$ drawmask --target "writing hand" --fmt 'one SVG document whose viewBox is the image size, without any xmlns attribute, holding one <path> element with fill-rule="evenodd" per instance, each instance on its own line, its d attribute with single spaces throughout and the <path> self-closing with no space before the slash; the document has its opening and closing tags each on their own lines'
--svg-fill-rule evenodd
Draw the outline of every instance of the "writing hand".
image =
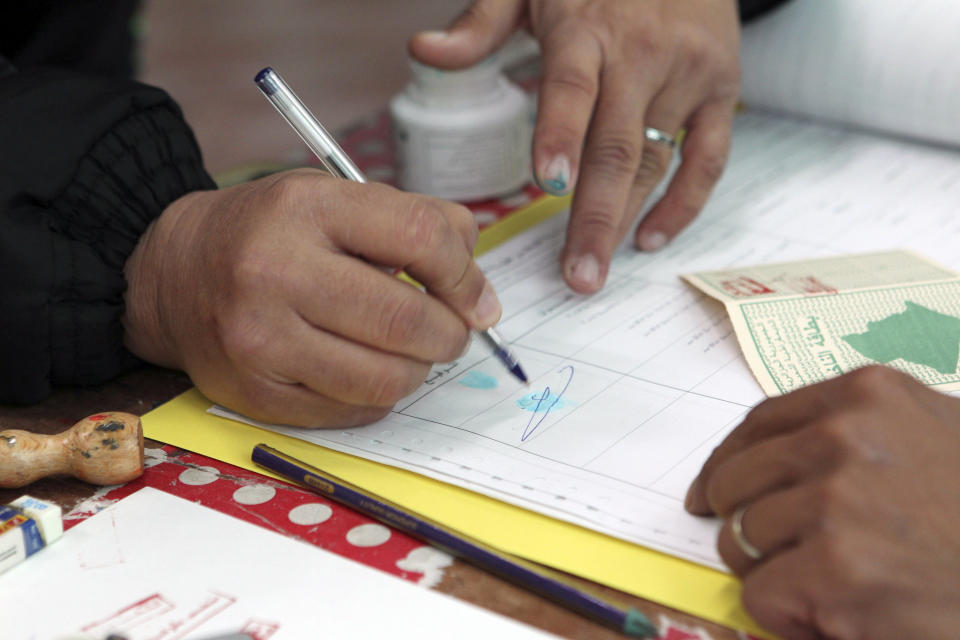
<svg viewBox="0 0 960 640">
<path fill-rule="evenodd" d="M 673 135 L 685 127 L 681 163 L 665 194 L 636 228 L 635 245 L 644 250 L 657 250 L 696 217 L 722 173 L 728 155 L 734 110 L 739 88 L 739 29 L 736 3 L 732 0 L 709 2 L 679 2 L 671 0 L 476 0 L 447 31 L 418 33 L 410 42 L 411 53 L 424 63 L 443 68 L 457 68 L 473 64 L 492 52 L 516 29 L 524 25 L 539 40 L 543 54 L 543 70 L 533 148 L 533 164 L 538 183 L 549 192 L 562 195 L 577 185 L 562 261 L 564 277 L 571 288 L 588 294 L 603 287 L 613 250 L 631 227 L 643 204 L 669 169 L 673 151 L 663 143 L 645 142 L 644 127 L 653 127 Z"/>
<path fill-rule="evenodd" d="M 468 328 L 485 329 L 497 322 L 501 311 L 497 298 L 471 257 L 478 229 L 468 209 L 440 200 L 401 192 L 383 185 L 350 183 L 313 170 L 296 170 L 219 191 L 192 193 L 173 203 L 146 232 L 125 267 L 129 284 L 125 322 L 127 348 L 149 362 L 185 370 L 200 390 L 211 399 L 257 419 L 307 426 L 341 427 L 375 421 L 424 380 L 432 362 L 456 359 L 469 342 Z M 373 264 L 402 268 L 424 285 L 431 295 L 427 295 Z"/>
<path fill-rule="evenodd" d="M 960 618 L 960 401 L 932 390 L 891 368 L 869 367 L 760 403 L 712 454 L 688 493 L 687 509 L 693 513 L 728 517 L 718 539 L 719 554 L 735 573 L 743 577 L 743 602 L 748 611 L 764 626 L 788 639 L 937 638 L 955 637 Z M 756 560 L 748 557 L 734 539 L 730 514 L 742 507 L 742 535 L 764 555 Z"/>
</svg>

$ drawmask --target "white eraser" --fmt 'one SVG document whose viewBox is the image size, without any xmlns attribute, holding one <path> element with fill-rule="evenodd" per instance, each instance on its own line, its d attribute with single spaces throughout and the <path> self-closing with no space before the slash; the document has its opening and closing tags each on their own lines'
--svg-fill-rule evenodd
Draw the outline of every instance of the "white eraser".
<svg viewBox="0 0 960 640">
<path fill-rule="evenodd" d="M 38 499 L 28 495 L 24 495 L 9 504 L 21 511 L 27 516 L 36 521 L 44 542 L 48 545 L 63 535 L 62 516 L 62 511 L 59 505 L 51 502 Z"/>
</svg>

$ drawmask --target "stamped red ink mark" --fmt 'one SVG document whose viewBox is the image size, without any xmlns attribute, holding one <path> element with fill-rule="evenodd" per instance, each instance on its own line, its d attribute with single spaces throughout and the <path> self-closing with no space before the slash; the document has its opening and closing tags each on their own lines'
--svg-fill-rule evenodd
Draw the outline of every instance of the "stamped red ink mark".
<svg viewBox="0 0 960 640">
<path fill-rule="evenodd" d="M 275 634 L 280 628 L 280 624 L 273 622 L 269 622 L 257 620 L 248 620 L 240 630 L 240 632 L 249 636 L 254 640 L 267 640 Z"/>
<path fill-rule="evenodd" d="M 740 276 L 735 278 L 721 281 L 720 285 L 727 293 L 735 297 L 749 297 L 774 293 L 776 291 L 751 278 L 744 276 Z"/>
<path fill-rule="evenodd" d="M 128 629 L 141 625 L 168 613 L 174 609 L 174 605 L 159 594 L 154 594 L 119 610 L 113 614 L 101 620 L 93 622 L 85 626 L 81 630 L 92 635 L 102 635 L 117 629 Z"/>
<path fill-rule="evenodd" d="M 814 276 L 807 276 L 790 279 L 789 287 L 795 291 L 808 295 L 837 294 L 838 289 L 822 282 Z"/>
</svg>

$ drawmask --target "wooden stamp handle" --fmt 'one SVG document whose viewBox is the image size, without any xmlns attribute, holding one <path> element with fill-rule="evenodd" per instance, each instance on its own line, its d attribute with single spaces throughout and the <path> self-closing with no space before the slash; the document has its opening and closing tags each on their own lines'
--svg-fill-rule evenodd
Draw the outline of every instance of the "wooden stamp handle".
<svg viewBox="0 0 960 640">
<path fill-rule="evenodd" d="M 121 412 L 109 412 L 88 416 L 64 432 L 53 435 L 43 435 L 20 430 L 0 430 L 0 488 L 21 487 L 41 478 L 57 474 L 67 474 L 92 484 L 109 485 L 127 482 L 142 475 L 144 452 L 142 426 L 138 416 Z"/>
</svg>

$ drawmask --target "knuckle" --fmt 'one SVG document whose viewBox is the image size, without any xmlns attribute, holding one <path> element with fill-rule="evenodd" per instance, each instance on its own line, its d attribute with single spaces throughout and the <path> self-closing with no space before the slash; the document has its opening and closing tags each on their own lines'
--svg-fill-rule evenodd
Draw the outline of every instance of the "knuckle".
<svg viewBox="0 0 960 640">
<path fill-rule="evenodd" d="M 459 205 L 450 208 L 449 220 L 452 227 L 458 231 L 459 235 L 463 238 L 465 246 L 472 251 L 478 239 L 479 229 L 474 215 L 466 206 Z"/>
<path fill-rule="evenodd" d="M 236 382 L 237 402 L 227 405 L 242 411 L 246 415 L 256 420 L 267 422 L 282 422 L 286 416 L 284 403 L 279 400 L 275 391 L 262 381 L 253 376 L 243 376 Z"/>
<path fill-rule="evenodd" d="M 380 335 L 382 342 L 387 345 L 407 345 L 415 340 L 424 322 L 425 316 L 425 309 L 417 297 L 406 296 L 387 306 L 382 316 Z"/>
<path fill-rule="evenodd" d="M 232 318 L 219 324 L 218 331 L 222 348 L 231 360 L 240 363 L 257 365 L 264 362 L 271 349 L 273 334 L 252 314 L 235 315 Z"/>
<path fill-rule="evenodd" d="M 655 19 L 638 22 L 631 8 L 620 5 L 617 10 L 612 11 L 605 7 L 593 6 L 591 25 L 594 37 L 607 46 L 606 53 L 611 54 L 617 49 L 627 55 L 631 61 L 642 60 L 649 61 L 652 67 L 666 52 L 674 30 L 665 28 L 661 22 Z M 669 39 L 667 33 L 671 34 Z"/>
<path fill-rule="evenodd" d="M 588 208 L 578 212 L 576 223 L 576 234 L 583 236 L 595 238 L 606 238 L 616 236 L 619 232 L 619 226 L 618 222 L 610 212 L 608 208 Z"/>
<path fill-rule="evenodd" d="M 710 152 L 698 160 L 698 171 L 704 184 L 713 185 L 717 183 L 724 173 L 727 165 L 727 154 L 724 152 Z"/>
<path fill-rule="evenodd" d="M 848 394 L 863 399 L 882 398 L 887 396 L 894 389 L 904 383 L 905 375 L 889 367 L 878 365 L 869 365 L 851 372 L 846 376 L 847 390 Z"/>
<path fill-rule="evenodd" d="M 400 220 L 400 227 L 398 231 L 398 238 L 404 247 L 420 256 L 431 251 L 440 240 L 440 236 L 445 224 L 443 217 L 436 204 L 426 197 L 415 196 L 405 214 Z"/>
<path fill-rule="evenodd" d="M 652 146 L 647 144 L 644 148 L 638 169 L 637 169 L 634 181 L 635 186 L 647 186 L 660 180 L 666 173 L 668 169 L 670 161 L 666 151 L 650 147 Z"/>
<path fill-rule="evenodd" d="M 877 584 L 878 562 L 883 560 L 869 553 L 864 543 L 862 532 L 847 528 L 842 530 L 832 530 L 823 535 L 819 550 L 824 564 L 832 568 L 831 575 L 835 583 L 831 586 L 835 590 L 857 596 L 863 596 Z"/>
<path fill-rule="evenodd" d="M 811 427 L 814 437 L 824 444 L 831 453 L 838 454 L 842 457 L 850 453 L 858 448 L 857 440 L 858 436 L 853 422 L 845 412 L 836 411 L 816 421 Z"/>
<path fill-rule="evenodd" d="M 404 397 L 416 389 L 420 381 L 414 378 L 405 368 L 398 366 L 386 366 L 380 370 L 370 384 L 370 393 L 368 404 L 376 407 L 391 408 Z"/>
<path fill-rule="evenodd" d="M 469 331 L 464 328 L 448 341 L 448 347 L 442 357 L 443 361 L 452 362 L 464 354 L 470 343 L 471 339 Z"/>
<path fill-rule="evenodd" d="M 281 263 L 268 260 L 262 256 L 256 247 L 251 243 L 241 251 L 238 258 L 231 267 L 232 282 L 239 293 L 248 292 L 257 296 L 260 292 L 282 290 L 285 285 L 286 271 Z"/>
<path fill-rule="evenodd" d="M 597 76 L 573 67 L 564 67 L 547 72 L 542 79 L 541 91 L 549 91 L 553 90 L 568 94 L 572 93 L 577 95 L 583 99 L 592 101 L 599 88 Z"/>
<path fill-rule="evenodd" d="M 700 28 L 688 28 L 680 30 L 675 36 L 678 51 L 681 56 L 684 73 L 689 76 L 703 77 L 718 67 L 726 68 L 726 64 L 720 64 L 723 52 L 717 45 L 716 37 L 711 35 L 707 30 Z"/>
<path fill-rule="evenodd" d="M 274 179 L 267 184 L 264 190 L 264 196 L 270 201 L 284 203 L 302 198 L 308 186 L 318 178 L 318 171 L 309 169 L 294 169 L 276 175 Z"/>
<path fill-rule="evenodd" d="M 600 137 L 591 147 L 586 163 L 591 166 L 592 170 L 617 178 L 626 175 L 634 175 L 641 162 L 641 147 L 632 137 L 624 133 L 615 133 Z"/>
</svg>

